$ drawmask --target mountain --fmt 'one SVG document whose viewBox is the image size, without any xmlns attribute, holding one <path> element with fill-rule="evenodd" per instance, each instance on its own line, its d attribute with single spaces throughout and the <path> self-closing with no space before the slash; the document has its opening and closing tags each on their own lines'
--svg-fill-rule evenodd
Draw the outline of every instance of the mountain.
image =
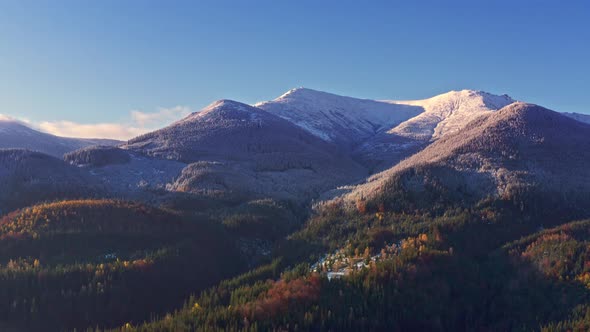
<svg viewBox="0 0 590 332">
<path fill-rule="evenodd" d="M 421 107 L 410 105 L 405 105 L 379 101 L 340 96 L 333 94 L 305 88 L 298 88 L 291 90 L 274 100 L 256 104 L 255 106 L 266 111 L 279 116 L 291 122 L 324 140 L 347 145 L 354 145 L 382 131 L 386 130 L 411 118 L 424 111 Z"/>
<path fill-rule="evenodd" d="M 77 198 L 105 194 L 102 186 L 97 181 L 84 171 L 52 156 L 27 150 L 9 149 L 0 149 L 0 198 L 0 213 L 4 213 L 17 208 L 41 201 L 65 198 Z"/>
<path fill-rule="evenodd" d="M 129 199 L 147 199 L 150 195 L 145 191 L 163 190 L 177 179 L 187 164 L 179 161 L 149 157 L 133 151 L 111 146 L 91 146 L 64 154 L 64 160 L 68 163 L 76 166 L 90 175 L 96 180 L 108 187 L 109 191 L 120 197 L 125 197 Z"/>
<path fill-rule="evenodd" d="M 107 146 L 95 145 L 70 152 L 64 155 L 63 159 L 71 164 L 79 166 L 88 166 L 101 167 L 113 164 L 125 164 L 131 161 L 130 155 L 125 151 L 114 146 Z"/>
<path fill-rule="evenodd" d="M 389 168 L 404 159 L 419 151 L 434 141 L 448 134 L 459 131 L 472 120 L 485 113 L 495 111 L 513 102 L 511 98 L 505 95 L 499 96 L 480 91 L 469 90 L 451 91 L 428 99 L 408 101 L 388 101 L 393 104 L 419 107 L 424 110 L 420 114 L 370 138 L 353 152 L 366 164 L 371 165 L 378 171 Z"/>
<path fill-rule="evenodd" d="M 391 101 L 395 104 L 401 104 L 421 107 L 425 111 L 391 129 L 386 133 L 398 135 L 404 137 L 415 138 L 423 140 L 435 140 L 440 138 L 447 134 L 456 132 L 468 124 L 471 120 L 475 119 L 484 113 L 497 110 L 514 102 L 513 99 L 506 95 L 500 96 L 481 91 L 467 90 L 451 91 L 428 99 L 409 101 Z"/>
<path fill-rule="evenodd" d="M 498 96 L 484 92 L 471 90 L 453 91 L 424 100 L 396 101 L 389 100 L 381 101 L 351 98 L 299 87 L 289 91 L 275 100 L 256 104 L 260 108 L 277 115 L 297 125 L 320 138 L 336 143 L 347 151 L 352 151 L 353 156 L 363 164 L 372 169 L 381 170 L 389 167 L 423 148 L 431 142 L 449 133 L 455 132 L 483 113 L 499 109 L 515 101 L 506 95 Z"/>
<path fill-rule="evenodd" d="M 84 139 L 60 137 L 40 132 L 33 129 L 17 121 L 2 119 L 0 117 L 0 148 L 26 149 L 34 151 L 38 151 L 47 154 L 60 158 L 66 153 L 85 147 L 95 145 L 115 145 L 121 142 L 115 140 L 101 139 Z"/>
<path fill-rule="evenodd" d="M 392 188 L 419 193 L 434 187 L 443 188 L 460 199 L 476 201 L 489 196 L 510 198 L 533 191 L 552 195 L 556 199 L 570 199 L 573 206 L 577 195 L 587 196 L 590 191 L 590 169 L 587 164 L 590 159 L 590 125 L 569 118 L 561 114 L 535 105 L 523 103 L 514 103 L 496 112 L 484 113 L 456 133 L 445 135 L 418 153 L 383 172 L 373 176 L 365 183 L 353 188 L 345 197 L 349 201 L 385 195 Z"/>
<path fill-rule="evenodd" d="M 586 114 L 576 113 L 571 113 L 565 112 L 561 114 L 569 117 L 581 122 L 588 123 L 590 123 L 590 115 Z"/>
<path fill-rule="evenodd" d="M 168 187 L 172 190 L 197 193 L 244 195 L 261 195 L 300 200 L 312 197 L 323 191 L 340 184 L 363 177 L 367 172 L 347 156 L 338 152 L 338 148 L 329 142 L 324 141 L 282 118 L 264 110 L 234 101 L 221 100 L 212 104 L 200 112 L 195 113 L 163 129 L 134 138 L 121 147 L 132 152 L 154 158 L 177 161 L 189 164 L 175 183 Z"/>
</svg>

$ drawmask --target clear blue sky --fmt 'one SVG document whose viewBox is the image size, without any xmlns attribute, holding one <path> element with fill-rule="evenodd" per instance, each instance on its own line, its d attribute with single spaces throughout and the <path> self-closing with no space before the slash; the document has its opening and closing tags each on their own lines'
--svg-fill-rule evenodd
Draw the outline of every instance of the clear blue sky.
<svg viewBox="0 0 590 332">
<path fill-rule="evenodd" d="M 394 99 L 424 98 L 453 89 L 469 88 L 509 94 L 515 98 L 540 104 L 556 110 L 590 113 L 587 102 L 590 84 L 590 6 L 587 1 L 500 0 L 478 1 L 264 1 L 250 0 L 150 1 L 112 0 L 88 1 L 0 0 L 0 113 L 33 120 L 67 120 L 84 123 L 124 121 L 131 110 L 154 111 L 161 107 L 186 106 L 196 110 L 216 99 L 227 98 L 250 103 L 274 98 L 290 88 L 300 86 L 365 98 Z"/>
</svg>

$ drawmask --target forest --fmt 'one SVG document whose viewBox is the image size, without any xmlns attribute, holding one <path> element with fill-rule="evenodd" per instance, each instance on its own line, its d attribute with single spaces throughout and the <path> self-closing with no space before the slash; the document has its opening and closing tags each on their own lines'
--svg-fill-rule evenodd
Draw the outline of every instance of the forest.
<svg viewBox="0 0 590 332">
<path fill-rule="evenodd" d="M 187 192 L 167 193 L 155 190 L 149 194 L 158 199 L 141 203 L 117 198 L 84 198 L 46 201 L 4 213 L 0 218 L 0 319 L 6 329 L 33 331 L 336 331 L 409 331 L 506 331 L 510 330 L 583 331 L 590 327 L 590 212 L 588 193 L 577 191 L 558 193 L 517 181 L 511 182 L 501 195 L 474 196 L 460 176 L 454 178 L 449 168 L 425 166 L 401 171 L 384 183 L 377 194 L 350 201 L 334 199 L 306 204 L 297 201 L 234 195 L 216 197 Z M 93 162 L 91 150 L 79 157 L 81 163 Z M 74 190 L 65 197 L 78 195 Z"/>
<path fill-rule="evenodd" d="M 517 330 L 586 331 L 590 324 L 590 220 L 575 221 L 583 212 L 539 208 L 550 203 L 543 193 L 516 191 L 509 197 L 483 200 L 475 204 L 453 197 L 437 195 L 443 189 L 430 185 L 431 197 L 446 197 L 445 208 L 434 208 L 436 201 L 419 207 L 410 191 L 401 184 L 392 183 L 386 195 L 348 207 L 334 203 L 318 206 L 300 230 L 291 233 L 292 227 L 276 231 L 289 236 L 268 238 L 273 247 L 272 261 L 259 261 L 248 271 L 192 293 L 184 298 L 184 305 L 171 306 L 146 320 L 128 319 L 118 324 L 87 326 L 87 331 L 175 331 L 184 330 L 207 331 L 266 331 L 270 330 L 317 331 L 353 330 L 364 331 L 386 330 L 401 331 L 413 330 L 496 331 Z M 283 210 L 278 205 L 267 203 L 266 207 L 247 210 L 249 205 L 239 205 L 228 211 L 237 213 L 216 225 L 228 232 L 241 232 L 236 223 L 244 214 L 262 215 Z M 35 272 L 35 260 L 10 263 Z M 250 216 L 242 220 L 248 225 L 264 225 L 264 220 Z M 118 261 L 107 268 L 117 271 Z M 260 236 L 249 231 L 244 236 Z M 284 219 L 279 213 L 275 218 Z"/>
</svg>

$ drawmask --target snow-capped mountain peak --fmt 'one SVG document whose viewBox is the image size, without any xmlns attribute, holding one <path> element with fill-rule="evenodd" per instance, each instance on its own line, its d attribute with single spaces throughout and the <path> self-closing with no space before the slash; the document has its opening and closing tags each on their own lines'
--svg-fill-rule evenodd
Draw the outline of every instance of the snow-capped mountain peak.
<svg viewBox="0 0 590 332">
<path fill-rule="evenodd" d="M 452 91 L 430 98 L 422 100 L 398 101 L 389 101 L 394 104 L 400 104 L 416 106 L 423 108 L 424 112 L 414 118 L 410 119 L 391 129 L 388 133 L 406 137 L 421 139 L 437 139 L 448 133 L 455 132 L 463 127 L 468 123 L 486 112 L 495 111 L 516 101 L 507 95 L 496 95 L 482 91 L 470 90 L 462 90 L 460 91 Z"/>
<path fill-rule="evenodd" d="M 360 99 L 332 94 L 305 88 L 298 88 L 290 90 L 274 100 L 256 104 L 255 106 L 269 112 L 279 116 L 295 124 L 313 134 L 327 141 L 354 144 L 404 121 L 420 113 L 422 108 L 405 105 L 396 105 L 391 103 L 365 99 Z"/>
<path fill-rule="evenodd" d="M 247 112 L 252 109 L 252 106 L 237 101 L 226 99 L 222 99 L 214 102 L 210 104 L 198 112 L 193 113 L 192 115 L 196 115 L 203 116 L 215 111 L 226 110 L 230 109 L 236 111 Z"/>
<path fill-rule="evenodd" d="M 497 110 L 516 101 L 507 95 L 496 95 L 482 91 L 471 90 L 451 91 L 428 99 L 399 101 L 387 100 L 381 101 L 348 97 L 306 88 L 294 88 L 274 100 L 256 104 L 255 106 L 270 112 L 290 121 L 324 140 L 336 142 L 358 143 L 375 135 L 386 131 L 399 136 L 424 140 L 437 139 L 447 133 L 456 131 L 469 122 L 485 112 Z"/>
<path fill-rule="evenodd" d="M 208 111 L 218 109 L 223 109 L 228 108 L 245 111 L 252 108 L 251 106 L 240 102 L 228 99 L 222 99 L 214 102 L 207 106 L 201 113 L 205 113 Z"/>
<path fill-rule="evenodd" d="M 295 98 L 307 96 L 310 97 L 314 95 L 330 95 L 330 93 L 328 93 L 303 87 L 298 87 L 289 90 L 277 98 L 278 99 Z"/>
<path fill-rule="evenodd" d="M 404 103 L 418 103 L 423 104 L 429 102 L 430 104 L 459 100 L 474 100 L 480 101 L 490 108 L 499 108 L 502 104 L 515 102 L 516 101 L 506 94 L 500 95 L 496 95 L 485 91 L 468 89 L 461 90 L 453 90 L 422 100 L 407 101 Z"/>
<path fill-rule="evenodd" d="M 184 123 L 202 120 L 204 118 L 220 118 L 243 117 L 256 117 L 256 113 L 262 112 L 262 110 L 256 108 L 246 104 L 232 100 L 226 99 L 222 99 L 214 102 L 197 112 L 194 112 L 186 117 L 170 125 L 173 126 Z"/>
</svg>

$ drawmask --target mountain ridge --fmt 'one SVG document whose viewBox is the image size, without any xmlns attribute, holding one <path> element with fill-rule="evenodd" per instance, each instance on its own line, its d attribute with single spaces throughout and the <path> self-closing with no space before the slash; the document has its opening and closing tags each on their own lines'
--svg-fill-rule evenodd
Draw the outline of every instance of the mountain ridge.
<svg viewBox="0 0 590 332">
<path fill-rule="evenodd" d="M 444 168 L 451 169 L 464 177 L 467 185 L 472 185 L 470 192 L 481 197 L 491 194 L 495 196 L 509 195 L 520 185 L 528 184 L 556 192 L 581 191 L 590 190 L 590 184 L 587 164 L 590 159 L 590 125 L 570 118 L 564 115 L 533 104 L 518 102 L 509 105 L 495 112 L 482 115 L 468 124 L 462 131 L 443 137 L 422 150 L 385 171 L 372 176 L 363 184 L 348 188 L 349 192 L 339 196 L 348 202 L 373 196 L 383 190 L 391 179 L 412 169 L 433 168 Z M 423 181 L 418 177 L 415 181 Z"/>
<path fill-rule="evenodd" d="M 194 113 L 162 129 L 135 138 L 122 145 L 122 148 L 154 158 L 174 160 L 189 164 L 169 187 L 173 190 L 202 193 L 207 192 L 221 193 L 226 192 L 242 193 L 246 192 L 267 195 L 302 199 L 296 195 L 306 197 L 315 196 L 317 191 L 326 190 L 329 185 L 346 182 L 350 178 L 358 178 L 366 174 L 365 170 L 346 155 L 339 152 L 338 147 L 315 136 L 286 120 L 271 113 L 255 107 L 231 100 L 220 100 L 211 104 L 200 112 Z"/>
<path fill-rule="evenodd" d="M 82 148 L 94 145 L 118 145 L 120 141 L 109 139 L 85 139 L 56 136 L 36 130 L 17 120 L 0 118 L 0 148 L 19 148 L 42 152 L 60 158 L 66 153 Z"/>
<path fill-rule="evenodd" d="M 256 103 L 255 106 L 286 119 L 317 136 L 327 141 L 340 142 L 348 145 L 352 145 L 373 135 L 388 126 L 400 123 L 420 113 L 419 108 L 403 105 L 393 105 L 389 103 L 374 100 L 340 96 L 333 94 L 305 88 L 299 88 L 290 90 L 272 101 Z"/>
<path fill-rule="evenodd" d="M 391 101 L 394 103 L 403 103 L 422 107 L 425 111 L 417 116 L 407 121 L 388 131 L 388 133 L 409 137 L 416 137 L 420 139 L 435 140 L 441 137 L 447 133 L 456 131 L 478 116 L 482 113 L 490 111 L 495 111 L 516 101 L 507 95 L 495 95 L 487 92 L 474 90 L 461 90 L 459 91 L 452 91 L 429 98 L 421 100 L 405 101 Z"/>
</svg>

